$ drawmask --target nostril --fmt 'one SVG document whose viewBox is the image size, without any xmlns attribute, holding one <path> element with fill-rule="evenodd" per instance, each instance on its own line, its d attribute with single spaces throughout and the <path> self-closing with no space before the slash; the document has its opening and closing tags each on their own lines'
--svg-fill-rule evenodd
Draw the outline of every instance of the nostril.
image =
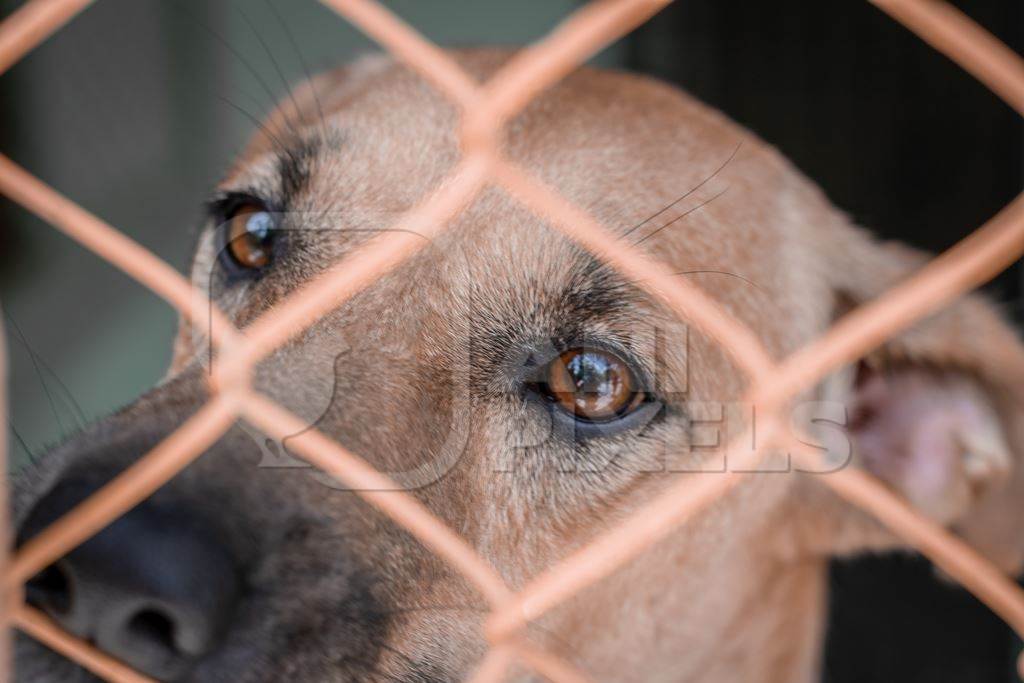
<svg viewBox="0 0 1024 683">
<path fill-rule="evenodd" d="M 73 600 L 72 591 L 72 581 L 68 571 L 59 563 L 50 566 L 31 579 L 26 585 L 26 598 L 29 603 L 40 608 L 55 617 L 62 617 L 69 614 Z"/>
<path fill-rule="evenodd" d="M 34 578 L 26 586 L 26 599 L 58 621 L 65 629 L 134 668 L 158 680 L 179 680 L 216 648 L 228 630 L 242 595 L 242 574 L 231 551 L 213 531 L 208 521 L 193 516 L 177 506 L 159 505 L 151 500 L 140 504 L 105 527 Z M 95 487 L 72 478 L 57 485 L 30 513 L 20 533 L 21 539 L 31 538 L 95 491 Z"/>
<path fill-rule="evenodd" d="M 178 649 L 176 645 L 176 627 L 171 618 L 156 609 L 146 609 L 139 612 L 130 619 L 126 627 L 126 636 L 138 647 L 151 647 L 156 646 L 165 650 L 169 653 L 177 653 Z"/>
<path fill-rule="evenodd" d="M 181 647 L 180 639 L 188 633 L 191 626 L 186 615 L 178 612 L 172 605 L 150 604 L 130 610 L 115 610 L 105 615 L 100 615 L 95 629 L 95 642 L 100 648 L 158 680 L 171 681 L 177 680 L 186 675 L 195 663 L 194 655 Z"/>
</svg>

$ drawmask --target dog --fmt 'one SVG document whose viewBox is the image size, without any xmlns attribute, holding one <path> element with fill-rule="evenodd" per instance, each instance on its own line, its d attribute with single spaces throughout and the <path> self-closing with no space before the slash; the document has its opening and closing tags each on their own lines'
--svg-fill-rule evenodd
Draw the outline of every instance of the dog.
<svg viewBox="0 0 1024 683">
<path fill-rule="evenodd" d="M 421 250 L 268 357 L 255 371 L 254 386 L 392 477 L 482 554 L 514 589 L 581 547 L 682 478 L 718 477 L 729 466 L 725 443 L 755 419 L 741 403 L 750 380 L 715 342 L 496 187 L 489 187 Z M 163 488 L 29 582 L 26 599 L 70 631 L 158 681 L 451 681 L 470 677 L 488 647 L 481 633 L 488 605 L 462 577 L 365 501 L 245 424 L 238 424 Z M 502 142 L 504 153 L 593 215 L 622 241 L 662 261 L 752 329 L 772 356 L 780 359 L 818 337 L 845 312 L 884 293 L 924 264 L 926 257 L 900 245 L 880 243 L 849 220 L 775 150 L 723 116 L 668 85 L 637 75 L 583 67 L 541 95 L 508 125 Z M 818 481 L 830 473 L 767 465 L 654 547 L 530 625 L 525 636 L 602 682 L 816 681 L 827 606 L 826 565 L 833 556 L 903 548 L 905 544 L 866 513 L 841 501 Z M 242 328 L 379 234 L 440 184 L 460 159 L 457 109 L 408 68 L 387 57 L 373 56 L 310 79 L 281 102 L 215 191 L 193 252 L 191 282 Z M 972 294 L 903 332 L 799 398 L 828 436 L 814 442 L 840 467 L 862 467 L 1011 573 L 1022 567 L 1024 479 L 1024 347 L 992 304 Z M 209 372 L 218 359 L 203 335 L 182 319 L 167 378 L 132 404 L 67 441 L 17 478 L 13 498 L 20 543 L 32 537 L 168 436 L 209 399 Z M 16 642 L 17 681 L 92 681 L 91 675 L 23 635 Z M 464 50 L 451 57 L 482 81 L 511 57 L 498 50 Z M 516 668 L 512 680 L 538 680 L 531 672 Z"/>
</svg>

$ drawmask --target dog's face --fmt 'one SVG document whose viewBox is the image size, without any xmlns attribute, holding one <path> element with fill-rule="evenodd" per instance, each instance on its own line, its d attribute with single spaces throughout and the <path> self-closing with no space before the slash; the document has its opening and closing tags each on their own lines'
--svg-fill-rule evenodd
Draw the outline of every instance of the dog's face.
<svg viewBox="0 0 1024 683">
<path fill-rule="evenodd" d="M 723 444 L 757 420 L 741 402 L 747 379 L 716 344 L 499 190 L 487 189 L 442 235 L 261 363 L 256 387 L 399 482 L 458 533 L 517 588 L 681 479 L 714 476 L 729 464 Z M 161 680 L 459 681 L 471 674 L 486 646 L 480 634 L 487 605 L 466 581 L 355 493 L 309 467 L 248 425 L 238 425 L 173 482 L 32 582 L 28 597 L 73 631 Z M 800 176 L 751 135 L 665 86 L 621 74 L 581 71 L 540 99 L 508 128 L 506 152 L 615 231 L 698 285 L 757 333 L 773 356 L 786 354 L 825 329 L 844 307 L 873 296 L 906 271 L 907 256 L 886 251 L 850 228 Z M 813 675 L 823 605 L 823 561 L 831 552 L 892 543 L 883 532 L 792 474 L 755 475 L 641 557 L 531 626 L 528 636 L 604 681 L 799 680 Z M 381 232 L 439 183 L 458 161 L 456 111 L 407 69 L 375 58 L 315 80 L 282 105 L 217 190 L 193 259 L 192 282 L 238 325 L 244 327 Z M 1017 443 L 1013 382 L 1023 366 L 1015 339 L 980 301 L 970 301 L 892 347 L 898 365 L 867 364 L 807 396 L 850 407 L 854 418 L 828 413 L 854 467 L 860 461 L 942 521 L 986 530 L 974 538 L 1012 565 L 1017 547 L 976 513 L 979 501 L 1004 514 L 997 474 L 1009 468 L 1007 442 Z M 25 539 L 147 452 L 204 404 L 212 359 L 205 339 L 183 323 L 168 379 L 137 402 L 66 444 L 24 477 L 15 497 Z M 25 639 L 17 657 L 23 680 L 68 681 L 84 673 Z M 481 78 L 507 58 L 493 52 L 458 56 Z"/>
</svg>

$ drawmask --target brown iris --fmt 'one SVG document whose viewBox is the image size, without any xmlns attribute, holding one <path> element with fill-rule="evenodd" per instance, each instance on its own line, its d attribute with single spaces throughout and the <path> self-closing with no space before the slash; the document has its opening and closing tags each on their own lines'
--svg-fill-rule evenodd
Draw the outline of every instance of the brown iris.
<svg viewBox="0 0 1024 683">
<path fill-rule="evenodd" d="M 235 207 L 227 217 L 227 249 L 234 263 L 244 269 L 256 270 L 264 268 L 270 263 L 272 254 L 273 218 L 264 205 L 256 201 L 246 201 Z"/>
<path fill-rule="evenodd" d="M 543 387 L 549 398 L 564 410 L 583 420 L 595 422 L 609 421 L 632 411 L 643 402 L 644 394 L 640 391 L 634 374 L 626 362 L 612 353 L 597 349 L 576 348 L 564 352 L 547 365 Z"/>
</svg>

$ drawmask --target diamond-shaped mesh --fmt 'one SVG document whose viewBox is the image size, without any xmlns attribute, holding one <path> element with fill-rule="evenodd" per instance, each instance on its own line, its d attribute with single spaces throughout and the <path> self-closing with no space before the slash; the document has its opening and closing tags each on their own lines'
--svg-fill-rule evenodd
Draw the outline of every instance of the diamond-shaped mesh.
<svg viewBox="0 0 1024 683">
<path fill-rule="evenodd" d="M 263 357 L 421 248 L 431 234 L 439 231 L 487 185 L 498 185 L 589 251 L 630 278 L 723 346 L 749 377 L 749 398 L 759 412 L 759 448 L 786 447 L 808 468 L 821 456 L 781 430 L 780 409 L 794 395 L 1009 266 L 1024 250 L 1024 198 L 1018 198 L 983 227 L 890 292 L 848 314 L 823 336 L 780 362 L 771 358 L 752 333 L 699 291 L 635 248 L 626 248 L 586 212 L 502 156 L 498 143 L 502 126 L 534 98 L 596 52 L 645 21 L 670 0 L 598 0 L 576 12 L 540 42 L 522 51 L 487 82 L 479 85 L 437 48 L 372 0 L 322 0 L 419 73 L 461 109 L 463 159 L 445 182 L 395 223 L 403 231 L 386 231 L 243 330 L 237 330 L 175 270 L 105 223 L 63 197 L 5 157 L 0 155 L 0 190 L 163 297 L 223 351 L 231 349 L 211 379 L 211 400 L 169 437 L 106 486 L 26 544 L 7 562 L 4 618 L 11 624 L 109 681 L 150 680 L 64 631 L 24 602 L 23 582 L 154 492 L 217 440 L 238 419 L 244 420 L 274 438 L 289 436 L 289 448 L 353 489 L 465 576 L 491 605 L 484 634 L 491 647 L 473 674 L 473 681 L 499 681 L 516 662 L 553 681 L 573 682 L 589 680 L 569 663 L 529 643 L 524 627 L 584 587 L 602 579 L 718 498 L 749 473 L 759 453 L 750 453 L 728 473 L 680 481 L 603 535 L 512 592 L 496 569 L 415 499 L 361 459 L 249 387 L 249 372 Z M 819 479 L 843 497 L 869 511 L 984 601 L 1020 634 L 1024 633 L 1024 595 L 1012 580 L 954 536 L 925 519 L 869 475 L 849 467 Z M 877 5 L 959 63 L 1024 115 L 1024 61 L 958 11 L 937 0 L 876 0 Z M 0 74 L 89 4 L 87 0 L 30 0 L 0 25 Z"/>
</svg>

